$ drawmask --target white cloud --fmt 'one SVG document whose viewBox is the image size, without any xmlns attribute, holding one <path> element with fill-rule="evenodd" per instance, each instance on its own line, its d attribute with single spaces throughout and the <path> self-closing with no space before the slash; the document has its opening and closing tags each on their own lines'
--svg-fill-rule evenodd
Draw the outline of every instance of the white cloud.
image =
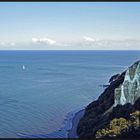
<svg viewBox="0 0 140 140">
<path fill-rule="evenodd" d="M 39 39 L 35 38 L 32 38 L 32 42 L 36 43 L 40 40 Z"/>
<path fill-rule="evenodd" d="M 2 41 L 1 43 L 0 41 L 0 45 L 5 46 L 6 44 L 6 43 Z"/>
<path fill-rule="evenodd" d="M 13 42 L 10 43 L 11 46 L 15 46 L 15 43 Z"/>
<path fill-rule="evenodd" d="M 62 42 L 56 41 L 52 39 L 44 37 L 45 38 L 33 38 L 28 42 L 19 42 L 9 41 L 11 42 L 5 41 L 0 40 L 0 49 L 37 49 L 48 49 L 59 50 L 57 49 L 64 50 L 89 50 L 87 49 L 92 50 L 132 50 L 137 49 L 135 50 L 140 50 L 140 39 L 134 39 L 130 38 L 126 39 L 96 39 L 98 38 L 92 39 L 94 38 L 87 36 L 85 36 L 79 39 L 71 40 L 63 40 Z M 37 45 L 39 44 L 45 44 L 43 45 Z M 32 43 L 31 41 L 32 39 Z M 32 44 L 33 43 L 35 44 Z"/>
<path fill-rule="evenodd" d="M 95 49 L 101 48 L 104 49 L 112 48 L 117 49 L 126 49 L 124 48 L 129 49 L 138 48 L 139 45 L 140 47 L 140 40 L 138 39 L 94 39 L 90 37 L 86 36 L 85 37 L 84 35 L 83 40 L 84 38 L 83 47 L 90 46 L 94 48 Z M 117 48 L 114 48 L 115 47 Z"/>
<path fill-rule="evenodd" d="M 16 45 L 16 43 L 14 42 L 7 42 L 1 41 L 0 43 L 0 47 L 5 47 L 3 48 L 12 47 Z"/>
<path fill-rule="evenodd" d="M 41 43 L 45 44 L 52 45 L 56 44 L 56 41 L 49 38 L 32 38 L 32 42 L 35 43 Z"/>
<path fill-rule="evenodd" d="M 73 44 L 72 46 L 80 46 L 79 49 L 83 49 L 98 50 L 140 50 L 140 39 L 127 38 L 117 39 L 118 38 L 114 39 L 101 39 L 93 38 L 88 36 L 84 36 L 81 41 L 77 42 L 77 44 Z"/>
<path fill-rule="evenodd" d="M 90 42 L 94 42 L 96 40 L 92 38 L 87 36 L 82 37 L 85 39 L 83 40 Z"/>
</svg>

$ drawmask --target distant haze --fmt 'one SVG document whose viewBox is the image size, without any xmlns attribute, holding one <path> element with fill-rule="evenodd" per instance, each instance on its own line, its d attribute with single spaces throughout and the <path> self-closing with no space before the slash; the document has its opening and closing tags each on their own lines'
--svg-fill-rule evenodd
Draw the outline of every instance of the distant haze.
<svg viewBox="0 0 140 140">
<path fill-rule="evenodd" d="M 1 2 L 0 5 L 0 50 L 140 50 L 140 2 Z"/>
</svg>

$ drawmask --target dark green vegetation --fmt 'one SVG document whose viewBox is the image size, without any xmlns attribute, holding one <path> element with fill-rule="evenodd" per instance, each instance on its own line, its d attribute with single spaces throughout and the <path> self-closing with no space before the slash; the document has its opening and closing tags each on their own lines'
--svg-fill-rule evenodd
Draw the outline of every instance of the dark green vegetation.
<svg viewBox="0 0 140 140">
<path fill-rule="evenodd" d="M 131 113 L 127 119 L 125 118 L 119 117 L 121 118 L 116 118 L 110 121 L 109 125 L 105 128 L 101 129 L 96 132 L 96 136 L 94 137 L 99 138 L 108 138 L 112 137 L 111 138 L 115 137 L 120 138 L 131 138 L 129 137 L 134 138 L 140 137 L 140 119 L 139 121 L 140 115 L 140 111 L 136 111 L 132 113 Z"/>
</svg>

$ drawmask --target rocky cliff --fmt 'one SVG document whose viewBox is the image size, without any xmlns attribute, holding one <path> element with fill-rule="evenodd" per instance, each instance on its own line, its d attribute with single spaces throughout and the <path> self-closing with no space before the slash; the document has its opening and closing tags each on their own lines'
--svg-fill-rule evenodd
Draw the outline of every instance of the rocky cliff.
<svg viewBox="0 0 140 140">
<path fill-rule="evenodd" d="M 140 61 L 137 61 L 125 71 L 120 74 L 117 74 L 113 76 L 109 79 L 110 84 L 105 90 L 99 97 L 98 100 L 94 101 L 87 106 L 85 110 L 85 114 L 84 115 L 79 122 L 77 129 L 77 133 L 80 138 L 91 138 L 122 137 L 136 137 L 140 136 L 139 117 L 140 117 L 139 113 L 140 109 Z M 133 125 L 132 118 L 134 119 L 134 116 L 131 114 L 136 114 L 135 119 L 134 124 L 137 124 L 137 127 Z"/>
<path fill-rule="evenodd" d="M 125 77 L 123 82 L 119 87 L 115 89 L 115 102 L 114 106 L 117 106 L 119 104 L 123 105 L 127 103 L 129 103 L 134 104 L 136 100 L 140 97 L 140 61 L 139 61 L 135 63 L 129 68 L 128 69 L 125 74 Z"/>
</svg>

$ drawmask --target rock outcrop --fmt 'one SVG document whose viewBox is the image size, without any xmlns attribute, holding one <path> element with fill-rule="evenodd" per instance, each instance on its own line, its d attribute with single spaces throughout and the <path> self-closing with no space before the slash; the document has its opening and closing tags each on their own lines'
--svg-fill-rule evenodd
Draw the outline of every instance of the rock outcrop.
<svg viewBox="0 0 140 140">
<path fill-rule="evenodd" d="M 137 111 L 140 111 L 140 61 L 138 61 L 135 63 L 125 71 L 123 73 L 112 76 L 110 80 L 110 84 L 105 90 L 99 97 L 98 100 L 94 101 L 91 103 L 86 107 L 84 116 L 80 119 L 77 129 L 77 133 L 80 138 L 96 138 L 97 134 L 98 133 L 103 131 L 98 131 L 104 129 L 110 124 L 113 119 L 122 118 L 124 118 L 119 120 L 124 120 L 125 118 L 127 122 L 130 118 L 130 114 L 131 114 Z M 122 128 L 123 132 L 117 135 L 116 133 L 116 137 L 122 137 L 120 136 L 126 137 L 127 135 L 127 130 L 125 134 Z M 99 136 L 102 138 L 107 137 L 111 137 L 111 135 L 105 135 L 103 136 Z M 136 131 L 135 129 L 131 129 L 132 132 L 133 130 L 133 137 L 135 133 L 136 134 L 134 131 Z M 140 128 L 138 126 L 137 130 L 139 132 Z M 131 135 L 130 133 L 129 136 Z"/>
<path fill-rule="evenodd" d="M 125 74 L 125 77 L 123 83 L 119 87 L 115 89 L 115 102 L 114 106 L 117 106 L 119 104 L 123 105 L 127 103 L 129 103 L 134 104 L 136 100 L 140 97 L 140 61 L 139 61 L 135 63 L 129 68 L 128 69 Z"/>
</svg>

